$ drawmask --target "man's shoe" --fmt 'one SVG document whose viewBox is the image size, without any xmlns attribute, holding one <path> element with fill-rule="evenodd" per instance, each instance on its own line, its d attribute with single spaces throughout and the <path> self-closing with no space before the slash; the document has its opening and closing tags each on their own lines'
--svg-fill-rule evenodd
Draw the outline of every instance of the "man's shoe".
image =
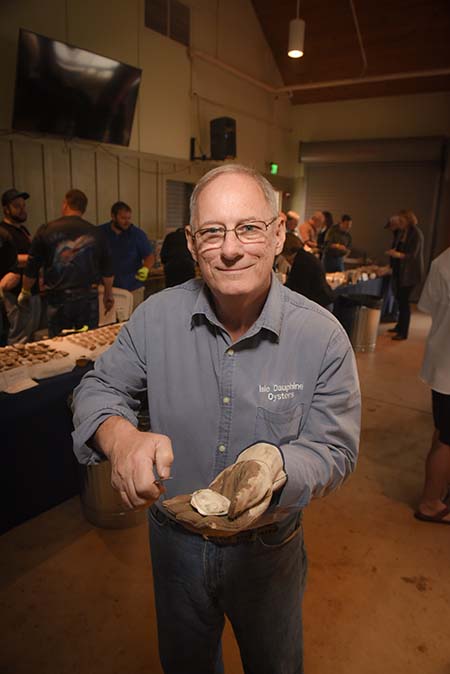
<svg viewBox="0 0 450 674">
<path fill-rule="evenodd" d="M 398 341 L 402 340 L 406 340 L 407 339 L 406 337 L 399 334 L 396 334 L 390 339 Z"/>
</svg>

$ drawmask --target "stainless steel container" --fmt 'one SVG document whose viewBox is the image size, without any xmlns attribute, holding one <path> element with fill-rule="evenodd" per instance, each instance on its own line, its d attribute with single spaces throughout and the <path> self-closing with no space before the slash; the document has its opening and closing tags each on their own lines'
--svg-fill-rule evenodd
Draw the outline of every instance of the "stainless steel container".
<svg viewBox="0 0 450 674">
<path fill-rule="evenodd" d="M 83 512 L 87 520 L 98 527 L 115 529 L 132 527 L 141 523 L 146 520 L 146 510 L 127 510 L 123 504 L 118 493 L 111 485 L 111 465 L 108 460 L 96 465 L 81 466 L 80 489 L 80 496 Z"/>
<path fill-rule="evenodd" d="M 374 308 L 362 305 L 356 307 L 350 335 L 350 340 L 355 352 L 372 352 L 375 350 L 381 312 L 380 308 Z"/>
</svg>

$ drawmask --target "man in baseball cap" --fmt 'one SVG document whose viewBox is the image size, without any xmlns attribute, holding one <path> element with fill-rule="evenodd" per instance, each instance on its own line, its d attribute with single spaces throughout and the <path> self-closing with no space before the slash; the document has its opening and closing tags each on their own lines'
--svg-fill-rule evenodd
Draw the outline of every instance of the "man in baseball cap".
<svg viewBox="0 0 450 674">
<path fill-rule="evenodd" d="M 30 195 L 26 192 L 11 187 L 2 194 L 3 220 L 0 225 L 10 236 L 17 252 L 17 264 L 0 279 L 0 287 L 3 291 L 5 308 L 9 324 L 8 344 L 23 343 L 29 340 L 34 331 L 38 329 L 40 316 L 40 298 L 37 282 L 34 287 L 32 300 L 26 308 L 18 307 L 17 298 L 21 288 L 22 274 L 23 269 L 28 259 L 28 254 L 31 243 L 31 236 L 25 224 L 27 218 L 26 201 Z"/>
<path fill-rule="evenodd" d="M 27 200 L 30 195 L 26 192 L 22 192 L 14 188 L 12 188 L 5 191 L 2 195 L 2 207 L 9 206 L 9 204 L 17 199 L 21 198 Z"/>
</svg>

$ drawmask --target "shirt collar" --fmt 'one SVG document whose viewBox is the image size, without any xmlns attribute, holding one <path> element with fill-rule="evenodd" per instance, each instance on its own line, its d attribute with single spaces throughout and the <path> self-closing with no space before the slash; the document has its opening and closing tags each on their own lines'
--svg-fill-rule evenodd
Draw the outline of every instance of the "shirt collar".
<svg viewBox="0 0 450 674">
<path fill-rule="evenodd" d="M 282 315 L 283 311 L 282 290 L 282 286 L 272 271 L 271 286 L 267 297 L 265 303 L 259 316 L 246 335 L 248 337 L 255 335 L 262 329 L 268 330 L 279 338 L 281 331 Z M 211 324 L 224 329 L 215 313 L 211 294 L 207 286 L 203 283 L 193 308 L 191 318 L 191 325 L 194 326 L 196 316 L 204 316 Z"/>
</svg>

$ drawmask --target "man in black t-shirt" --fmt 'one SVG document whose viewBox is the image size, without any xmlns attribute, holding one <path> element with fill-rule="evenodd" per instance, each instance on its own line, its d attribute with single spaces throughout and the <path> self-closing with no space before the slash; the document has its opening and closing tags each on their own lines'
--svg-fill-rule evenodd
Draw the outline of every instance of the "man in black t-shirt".
<svg viewBox="0 0 450 674">
<path fill-rule="evenodd" d="M 17 254 L 17 263 L 6 272 L 1 274 L 0 286 L 3 291 L 5 309 L 9 325 L 8 344 L 23 343 L 29 340 L 35 330 L 39 327 L 40 313 L 40 300 L 38 283 L 35 283 L 31 289 L 31 297 L 26 307 L 19 306 L 17 298 L 20 291 L 23 269 L 27 261 L 31 242 L 31 236 L 25 224 L 27 218 L 26 201 L 29 197 L 29 193 L 17 191 L 14 187 L 2 193 L 3 220 L 0 225 L 8 234 L 12 241 Z"/>
<path fill-rule="evenodd" d="M 5 229 L 0 226 L 0 279 L 6 276 L 17 264 L 17 253 L 12 239 L 10 235 Z M 4 292 L 0 283 L 0 346 L 4 346 L 6 344 L 8 323 L 4 306 Z"/>
<path fill-rule="evenodd" d="M 41 227 L 33 239 L 27 264 L 24 272 L 22 289 L 18 302 L 25 305 L 29 299 L 31 288 L 42 267 L 44 284 L 47 300 L 47 313 L 49 333 L 50 338 L 57 335 L 64 329 L 94 328 L 98 326 L 98 283 L 103 282 L 105 311 L 111 309 L 114 302 L 112 292 L 113 273 L 111 255 L 101 230 L 82 218 L 87 206 L 87 196 L 79 190 L 73 188 L 65 196 L 62 209 L 62 217 Z"/>
</svg>

